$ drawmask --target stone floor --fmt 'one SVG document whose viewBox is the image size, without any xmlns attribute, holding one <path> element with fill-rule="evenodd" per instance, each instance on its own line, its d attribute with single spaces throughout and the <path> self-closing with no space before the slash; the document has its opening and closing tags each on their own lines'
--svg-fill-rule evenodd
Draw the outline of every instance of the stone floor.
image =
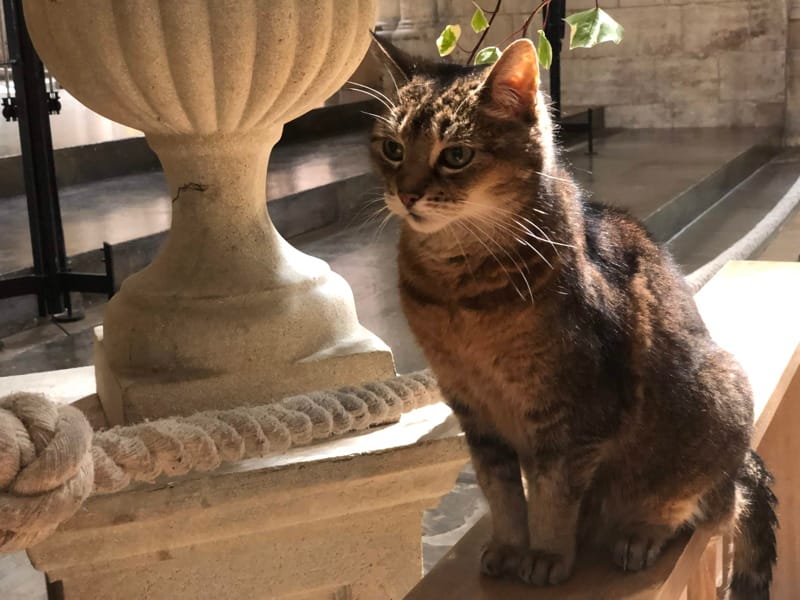
<svg viewBox="0 0 800 600">
<path fill-rule="evenodd" d="M 772 208 L 773 204 L 764 202 L 765 198 L 779 199 L 795 184 L 800 170 L 800 151 L 792 150 L 783 152 L 761 168 L 732 190 L 717 204 L 709 209 L 668 244 L 670 251 L 687 273 L 699 268 L 716 257 L 750 231 Z M 776 256 L 775 260 L 795 260 L 800 252 L 800 230 L 794 229 L 794 236 L 788 235 L 792 230 L 793 221 L 789 219 L 779 234 L 770 242 L 771 250 L 761 257 Z M 790 251 L 793 245 L 795 254 Z"/>
</svg>

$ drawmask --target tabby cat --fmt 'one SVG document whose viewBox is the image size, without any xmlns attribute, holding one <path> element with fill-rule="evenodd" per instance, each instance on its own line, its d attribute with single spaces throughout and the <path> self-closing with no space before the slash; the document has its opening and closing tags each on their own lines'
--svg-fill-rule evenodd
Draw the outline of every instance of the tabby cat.
<svg viewBox="0 0 800 600">
<path fill-rule="evenodd" d="M 384 183 L 387 208 L 403 219 L 398 258 L 401 299 L 407 319 L 465 433 L 477 477 L 492 512 L 493 534 L 482 554 L 480 567 L 487 576 L 512 575 L 534 585 L 560 584 L 571 575 L 578 545 L 600 544 L 620 568 L 633 572 L 651 566 L 674 535 L 701 524 L 736 532 L 731 597 L 740 600 L 767 599 L 776 555 L 774 499 L 767 470 L 750 447 L 753 415 L 751 389 L 739 364 L 711 340 L 681 273 L 641 224 L 623 211 L 587 202 L 560 162 L 546 103 L 540 90 L 536 51 L 530 40 L 512 42 L 493 67 L 465 67 L 419 61 L 384 43 L 380 45 L 395 69 L 407 78 L 385 115 L 378 118 L 370 141 L 373 160 Z"/>
</svg>

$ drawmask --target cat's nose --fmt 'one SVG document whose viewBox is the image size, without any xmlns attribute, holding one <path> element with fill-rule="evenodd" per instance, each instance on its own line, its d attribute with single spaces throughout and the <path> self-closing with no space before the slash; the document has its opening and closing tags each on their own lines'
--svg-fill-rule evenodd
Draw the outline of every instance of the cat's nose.
<svg viewBox="0 0 800 600">
<path fill-rule="evenodd" d="M 420 198 L 420 196 L 416 194 L 404 193 L 399 193 L 398 195 L 403 205 L 407 208 L 411 208 Z"/>
</svg>

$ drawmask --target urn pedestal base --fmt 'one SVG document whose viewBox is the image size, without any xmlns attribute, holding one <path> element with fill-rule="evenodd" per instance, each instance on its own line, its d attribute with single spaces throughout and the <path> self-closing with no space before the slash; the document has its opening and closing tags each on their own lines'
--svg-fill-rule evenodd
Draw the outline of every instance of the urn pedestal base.
<svg viewBox="0 0 800 600">
<path fill-rule="evenodd" d="M 395 374 L 392 353 L 382 340 L 362 327 L 357 336 L 296 363 L 276 362 L 243 356 L 239 370 L 214 374 L 175 370 L 168 374 L 115 370 L 109 362 L 103 339 L 103 326 L 95 328 L 94 360 L 97 391 L 109 424 L 118 425 L 177 415 L 186 416 L 200 411 L 229 409 L 244 405 L 254 405 L 300 393 L 388 379 Z"/>
</svg>

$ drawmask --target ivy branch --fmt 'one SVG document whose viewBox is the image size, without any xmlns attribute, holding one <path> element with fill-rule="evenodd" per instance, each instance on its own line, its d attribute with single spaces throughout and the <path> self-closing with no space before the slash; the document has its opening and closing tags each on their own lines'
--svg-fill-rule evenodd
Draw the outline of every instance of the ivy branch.
<svg viewBox="0 0 800 600">
<path fill-rule="evenodd" d="M 481 34 L 474 47 L 469 52 L 458 44 L 462 31 L 460 24 L 447 24 L 435 42 L 441 57 L 447 56 L 457 49 L 468 54 L 465 64 L 490 64 L 496 62 L 502 53 L 497 46 L 481 47 L 502 6 L 502 0 L 497 0 L 493 10 L 485 10 L 474 1 L 475 10 L 470 21 L 470 25 L 473 31 Z M 577 48 L 590 48 L 600 43 L 611 42 L 618 44 L 622 41 L 624 30 L 610 15 L 599 7 L 599 1 L 595 0 L 595 8 L 572 14 L 564 19 L 570 28 L 570 50 Z M 527 37 L 531 22 L 536 14 L 548 10 L 551 0 L 540 0 L 528 15 L 520 28 L 511 33 L 501 44 L 517 36 L 521 38 Z M 538 29 L 537 51 L 540 62 L 544 68 L 549 68 L 552 61 L 552 47 L 543 30 Z M 487 11 L 491 17 L 486 17 Z"/>
</svg>

